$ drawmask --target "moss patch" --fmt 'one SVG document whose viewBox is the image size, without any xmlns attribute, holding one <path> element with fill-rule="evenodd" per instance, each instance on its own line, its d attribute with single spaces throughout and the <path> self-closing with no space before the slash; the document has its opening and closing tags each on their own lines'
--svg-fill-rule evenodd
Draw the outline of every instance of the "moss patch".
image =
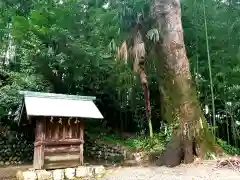
<svg viewBox="0 0 240 180">
<path fill-rule="evenodd" d="M 119 145 L 126 149 L 135 151 L 136 150 L 147 151 L 149 152 L 160 151 L 164 150 L 166 142 L 166 140 L 169 135 L 167 134 L 168 132 L 166 133 L 155 133 L 152 138 L 141 136 L 134 136 L 123 140 L 118 136 L 112 134 L 94 135 L 92 134 L 89 136 L 94 137 L 95 137 L 95 139 L 102 142 L 103 143 L 115 145 Z"/>
</svg>

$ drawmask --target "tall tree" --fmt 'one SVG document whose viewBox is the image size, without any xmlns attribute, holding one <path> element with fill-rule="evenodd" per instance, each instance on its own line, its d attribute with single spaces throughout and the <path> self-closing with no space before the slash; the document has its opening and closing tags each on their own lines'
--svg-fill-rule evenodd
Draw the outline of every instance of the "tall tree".
<svg viewBox="0 0 240 180">
<path fill-rule="evenodd" d="M 208 130 L 197 96 L 196 89 L 193 83 L 190 70 L 189 63 L 186 53 L 184 41 L 182 24 L 181 19 L 181 11 L 180 0 L 153 0 L 152 6 L 153 16 L 156 21 L 156 25 L 159 31 L 162 36 L 156 47 L 158 54 L 158 61 L 162 61 L 158 65 L 160 69 L 162 81 L 163 83 L 161 89 L 164 96 L 164 103 L 166 119 L 172 122 L 174 121 L 179 122 L 179 125 L 173 134 L 173 138 L 168 145 L 163 157 L 159 163 L 163 163 L 170 166 L 174 166 L 180 164 L 182 160 L 186 163 L 190 163 L 194 161 L 194 155 L 203 156 L 208 149 L 214 146 L 212 136 Z"/>
</svg>

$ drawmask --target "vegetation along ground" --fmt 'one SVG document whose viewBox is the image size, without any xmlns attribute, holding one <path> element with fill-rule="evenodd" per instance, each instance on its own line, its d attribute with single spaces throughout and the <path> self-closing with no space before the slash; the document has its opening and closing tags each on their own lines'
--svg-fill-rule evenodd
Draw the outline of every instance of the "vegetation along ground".
<svg viewBox="0 0 240 180">
<path fill-rule="evenodd" d="M 133 152 L 142 152 L 148 155 L 153 154 L 152 165 L 176 167 L 170 170 L 164 167 L 139 167 L 123 168 L 113 176 L 105 179 L 116 179 L 121 171 L 124 175 L 123 179 L 134 178 L 134 173 L 145 175 L 134 179 L 151 179 L 151 175 L 156 174 L 159 179 L 181 177 L 179 173 L 185 171 L 187 176 L 209 179 L 218 179 L 226 175 L 221 173 L 231 173 L 227 176 L 238 176 L 238 161 L 226 161 L 232 170 L 219 170 L 209 172 L 213 165 L 209 165 L 205 160 L 203 164 L 193 165 L 196 158 L 201 160 L 217 158 L 221 155 L 238 155 L 240 151 L 240 127 L 239 110 L 240 90 L 239 86 L 240 78 L 240 50 L 239 45 L 240 39 L 240 3 L 236 0 L 210 0 L 206 1 L 188 0 L 86 0 L 5 0 L 0 3 L 0 144 L 0 166 L 17 165 L 32 161 L 34 134 L 34 128 L 30 125 L 24 126 L 17 121 L 21 110 L 21 102 L 22 98 L 19 94 L 19 90 L 26 90 L 67 94 L 96 96 L 96 104 L 104 116 L 104 120 L 94 121 L 86 121 L 85 132 L 90 144 L 94 136 L 102 142 L 112 144 L 119 144 Z M 165 172 L 171 171 L 169 175 L 165 177 Z M 197 173 L 196 169 L 203 169 Z M 89 148 L 84 152 L 88 154 Z M 203 171 L 208 173 L 199 173 Z"/>
</svg>

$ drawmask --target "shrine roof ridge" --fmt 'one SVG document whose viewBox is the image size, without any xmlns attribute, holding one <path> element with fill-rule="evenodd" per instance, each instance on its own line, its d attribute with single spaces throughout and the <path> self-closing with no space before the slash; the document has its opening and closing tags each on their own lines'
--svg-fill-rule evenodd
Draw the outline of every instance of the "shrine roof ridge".
<svg viewBox="0 0 240 180">
<path fill-rule="evenodd" d="M 18 92 L 22 95 L 24 95 L 26 97 L 30 97 L 45 98 L 62 99 L 73 100 L 90 101 L 96 100 L 96 97 L 92 96 L 86 96 L 74 95 L 70 95 L 54 93 L 46 93 L 30 91 L 22 91 Z"/>
</svg>

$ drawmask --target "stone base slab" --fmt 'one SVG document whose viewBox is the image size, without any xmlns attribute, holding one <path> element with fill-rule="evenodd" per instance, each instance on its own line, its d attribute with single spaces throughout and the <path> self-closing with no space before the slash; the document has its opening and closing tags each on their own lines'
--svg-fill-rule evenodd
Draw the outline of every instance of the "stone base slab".
<svg viewBox="0 0 240 180">
<path fill-rule="evenodd" d="M 30 169 L 26 171 L 21 171 L 19 170 L 16 175 L 17 179 L 20 180 L 66 180 L 72 180 L 77 178 L 92 177 L 96 177 L 103 176 L 106 172 L 105 167 L 103 166 L 80 166 L 75 168 L 57 169 L 49 171 L 45 170 L 36 170 Z"/>
</svg>

